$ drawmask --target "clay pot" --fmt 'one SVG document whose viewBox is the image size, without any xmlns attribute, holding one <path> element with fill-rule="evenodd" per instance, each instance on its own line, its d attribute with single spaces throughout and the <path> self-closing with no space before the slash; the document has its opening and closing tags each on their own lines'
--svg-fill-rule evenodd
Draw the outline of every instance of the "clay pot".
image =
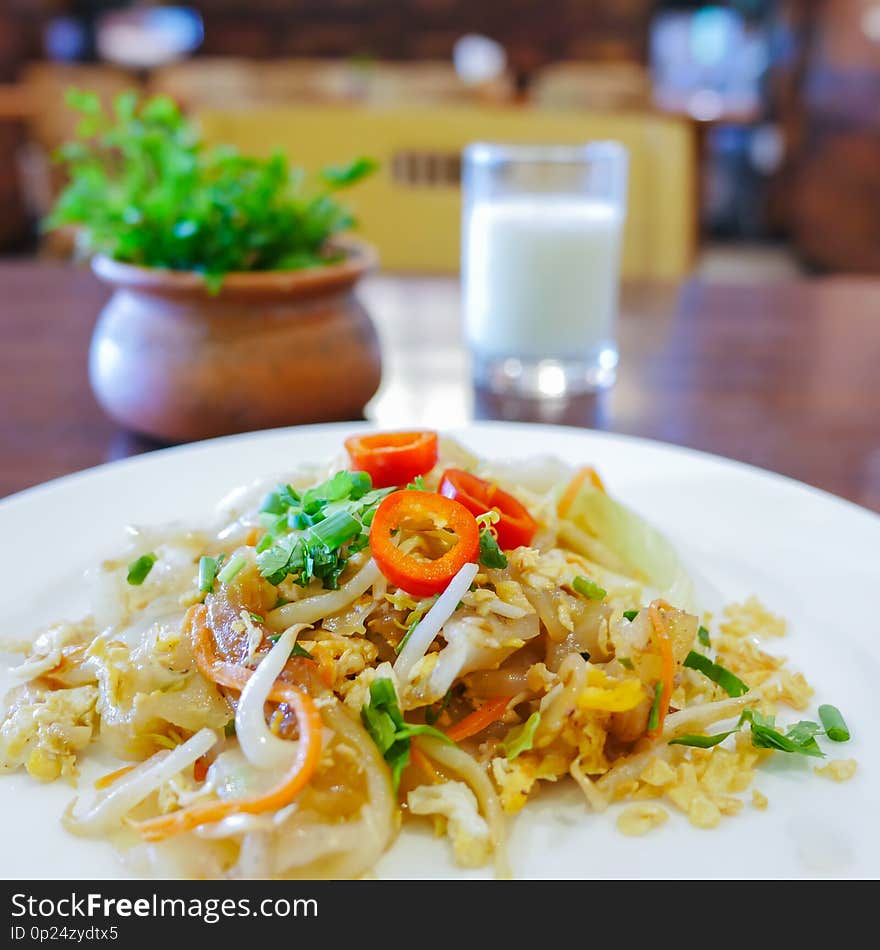
<svg viewBox="0 0 880 950">
<path fill-rule="evenodd" d="M 370 318 L 353 293 L 357 281 L 376 261 L 375 254 L 367 245 L 346 244 L 347 257 L 341 262 L 316 269 L 228 274 L 218 294 L 211 295 L 198 274 L 132 266 L 99 256 L 92 261 L 95 275 L 115 288 L 95 327 L 90 350 L 90 379 L 97 400 L 111 417 L 130 430 L 166 441 L 190 441 L 237 432 L 305 423 L 362 418 L 365 405 L 379 386 L 381 366 L 378 340 Z"/>
</svg>

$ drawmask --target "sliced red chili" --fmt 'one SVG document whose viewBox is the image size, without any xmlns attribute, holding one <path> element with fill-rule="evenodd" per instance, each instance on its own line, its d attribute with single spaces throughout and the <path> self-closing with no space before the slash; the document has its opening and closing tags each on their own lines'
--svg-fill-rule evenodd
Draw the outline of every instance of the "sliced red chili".
<svg viewBox="0 0 880 950">
<path fill-rule="evenodd" d="M 403 490 L 391 494 L 383 500 L 377 509 L 370 528 L 370 548 L 377 565 L 389 582 L 414 596 L 425 597 L 442 592 L 465 564 L 476 561 L 479 550 L 479 528 L 474 517 L 467 508 L 455 501 L 438 494 L 415 490 Z M 404 553 L 398 545 L 393 533 L 408 523 L 419 525 L 427 524 L 436 529 L 444 528 L 456 534 L 456 543 L 438 558 L 431 560 Z"/>
<path fill-rule="evenodd" d="M 344 441 L 354 470 L 367 472 L 370 476 L 374 487 L 380 488 L 405 485 L 417 476 L 425 474 L 436 464 L 438 455 L 438 439 L 436 431 L 421 430 L 382 433 L 352 436 Z"/>
<path fill-rule="evenodd" d="M 531 543 L 537 528 L 537 523 L 522 503 L 493 483 L 459 469 L 448 469 L 443 473 L 438 491 L 443 495 L 459 502 L 475 515 L 482 515 L 493 509 L 499 513 L 500 519 L 495 525 L 498 543 L 502 550 L 509 550 Z"/>
</svg>

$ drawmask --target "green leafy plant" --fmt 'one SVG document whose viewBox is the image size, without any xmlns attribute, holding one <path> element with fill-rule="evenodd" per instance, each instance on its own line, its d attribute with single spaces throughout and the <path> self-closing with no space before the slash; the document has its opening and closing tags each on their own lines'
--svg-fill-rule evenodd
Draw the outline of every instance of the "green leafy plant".
<svg viewBox="0 0 880 950">
<path fill-rule="evenodd" d="M 294 269 L 323 266 L 345 256 L 329 242 L 331 237 L 356 223 L 347 208 L 337 200 L 336 193 L 362 180 L 377 167 L 372 159 L 361 157 L 346 165 L 325 168 L 311 181 L 280 152 L 265 158 L 246 157 L 229 147 L 206 147 L 194 125 L 183 116 L 174 101 L 160 96 L 142 102 L 134 91 L 119 95 L 109 114 L 94 93 L 70 90 L 66 100 L 81 116 L 75 140 L 61 147 L 58 156 L 69 172 L 69 181 L 44 225 L 48 230 L 72 224 L 81 227 L 80 239 L 87 252 L 105 254 L 117 260 L 137 265 L 200 272 L 214 289 L 228 272 Z"/>
</svg>

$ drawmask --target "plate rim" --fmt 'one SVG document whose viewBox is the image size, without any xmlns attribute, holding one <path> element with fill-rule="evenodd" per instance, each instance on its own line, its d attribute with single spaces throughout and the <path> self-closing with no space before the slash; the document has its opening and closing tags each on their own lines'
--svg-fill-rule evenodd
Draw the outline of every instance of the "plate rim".
<svg viewBox="0 0 880 950">
<path fill-rule="evenodd" d="M 560 436 L 584 436 L 614 443 L 657 450 L 735 469 L 747 476 L 775 484 L 780 488 L 801 493 L 834 506 L 838 506 L 880 529 L 880 513 L 827 490 L 774 470 L 708 451 L 652 438 L 602 430 L 554 424 L 487 419 L 471 421 L 465 424 L 437 430 L 441 435 L 455 436 L 476 429 L 512 429 L 541 431 Z M 198 450 L 206 450 L 262 437 L 340 429 L 359 431 L 386 431 L 371 421 L 355 420 L 262 429 L 167 446 L 87 467 L 27 487 L 0 499 L 0 518 L 14 505 L 109 472 L 123 472 L 129 468 Z"/>
</svg>

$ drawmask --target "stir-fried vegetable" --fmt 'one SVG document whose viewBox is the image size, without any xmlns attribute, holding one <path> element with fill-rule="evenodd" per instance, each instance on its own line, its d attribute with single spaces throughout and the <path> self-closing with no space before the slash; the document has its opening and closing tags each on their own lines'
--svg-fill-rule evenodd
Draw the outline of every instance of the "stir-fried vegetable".
<svg viewBox="0 0 880 950">
<path fill-rule="evenodd" d="M 508 761 L 512 761 L 520 755 L 533 747 L 535 733 L 541 720 L 541 713 L 536 711 L 520 726 L 512 729 L 502 744 Z"/>
<path fill-rule="evenodd" d="M 361 717 L 365 727 L 391 768 L 394 787 L 398 788 L 402 772 L 410 762 L 411 738 L 420 735 L 428 735 L 449 743 L 453 741 L 433 726 L 406 723 L 400 710 L 393 684 L 389 678 L 374 680 L 370 687 L 370 701 L 361 708 Z"/>
<path fill-rule="evenodd" d="M 447 469 L 442 475 L 439 488 L 441 494 L 459 502 L 477 517 L 493 510 L 500 515 L 495 527 L 497 542 L 502 550 L 510 550 L 530 543 L 538 526 L 523 504 L 511 494 L 502 490 L 499 486 L 460 469 Z"/>
<path fill-rule="evenodd" d="M 368 435 L 351 436 L 344 442 L 350 457 L 353 469 L 367 473 L 375 486 L 382 488 L 404 486 L 415 478 L 428 472 L 436 463 L 438 455 L 438 438 L 436 432 L 428 430 L 415 431 L 389 432 Z"/>
<path fill-rule="evenodd" d="M 145 840 L 156 841 L 190 830 L 203 824 L 216 822 L 237 813 L 257 814 L 278 809 L 291 802 L 306 787 L 320 760 L 323 724 L 317 708 L 309 695 L 297 687 L 277 682 L 269 693 L 269 699 L 278 703 L 287 703 L 295 712 L 300 733 L 294 761 L 280 782 L 267 793 L 233 800 L 214 800 L 199 802 L 162 816 L 137 823 L 136 830 Z M 222 662 L 216 657 L 213 633 L 206 624 L 205 606 L 197 605 L 188 611 L 187 624 L 192 640 L 193 654 L 202 675 L 224 687 L 241 691 L 254 673 L 250 669 L 234 664 Z"/>
<path fill-rule="evenodd" d="M 574 501 L 585 483 L 589 483 L 599 491 L 605 492 L 605 486 L 594 467 L 590 466 L 580 468 L 567 486 L 557 505 L 557 511 L 560 517 L 566 517 Z"/>
<path fill-rule="evenodd" d="M 464 565 L 477 559 L 479 548 L 479 530 L 474 516 L 462 505 L 441 495 L 414 490 L 403 490 L 389 495 L 380 505 L 372 522 L 369 544 L 374 558 L 382 573 L 391 583 L 414 596 L 425 597 L 441 592 Z M 396 534 L 408 524 L 422 530 L 444 529 L 455 534 L 455 543 L 444 553 L 433 559 L 404 553 Z"/>
<path fill-rule="evenodd" d="M 667 625 L 660 610 L 669 606 L 664 601 L 655 601 L 649 607 L 649 613 L 654 641 L 657 646 L 661 659 L 661 690 L 655 727 L 649 730 L 648 735 L 653 738 L 660 733 L 667 713 L 672 692 L 675 669 L 674 655 Z"/>
<path fill-rule="evenodd" d="M 508 565 L 508 559 L 501 549 L 495 537 L 489 529 L 484 528 L 480 530 L 479 553 L 479 560 L 480 564 L 491 569 L 505 569 Z"/>
<path fill-rule="evenodd" d="M 479 708 L 462 719 L 446 731 L 446 735 L 456 743 L 480 733 L 493 723 L 501 719 L 504 715 L 510 702 L 511 696 L 501 696 L 488 700 Z"/>
<path fill-rule="evenodd" d="M 816 740 L 816 736 L 822 733 L 822 726 L 816 722 L 802 720 L 792 725 L 783 733 L 775 724 L 775 716 L 764 716 L 756 710 L 746 709 L 742 713 L 735 727 L 729 730 L 709 736 L 703 735 L 685 734 L 670 740 L 669 744 L 708 748 L 716 746 L 732 735 L 736 733 L 746 724 L 750 726 L 752 744 L 758 748 L 766 748 L 789 753 L 817 757 L 825 757 Z M 833 709 L 838 717 L 831 716 L 831 727 L 837 729 L 837 717 L 843 722 L 838 710 L 834 707 L 822 706 L 819 711 L 821 719 L 823 708 L 827 717 L 829 709 Z M 826 735 L 834 741 L 846 741 L 849 737 L 847 730 L 846 739 L 833 737 L 826 724 Z"/>
</svg>

